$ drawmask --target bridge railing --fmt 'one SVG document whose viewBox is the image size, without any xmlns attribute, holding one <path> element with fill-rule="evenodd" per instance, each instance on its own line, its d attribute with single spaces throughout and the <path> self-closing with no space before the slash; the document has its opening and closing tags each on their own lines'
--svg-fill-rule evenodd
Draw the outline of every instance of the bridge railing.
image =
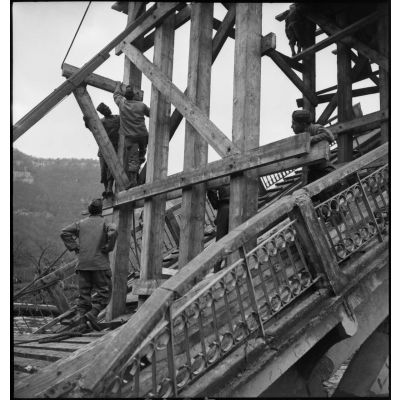
<svg viewBox="0 0 400 400">
<path fill-rule="evenodd" d="M 93 362 L 97 371 L 90 370 L 82 381 L 82 388 L 109 395 L 163 397 L 174 396 L 220 362 L 229 354 L 251 337 L 260 336 L 269 342 L 264 333 L 268 325 L 285 315 L 286 308 L 314 291 L 317 286 L 329 287 L 337 295 L 346 282 L 335 254 L 329 244 L 317 213 L 326 203 L 314 207 L 311 198 L 337 187 L 339 182 L 345 181 L 357 171 L 365 170 L 370 164 L 387 156 L 386 144 L 289 196 L 283 198 L 251 218 L 214 244 L 208 247 L 154 292 L 139 310 L 109 342 L 107 348 L 113 348 L 113 352 L 101 351 Z M 239 252 L 239 257 L 218 273 L 210 274 L 211 270 Z M 362 182 L 370 182 L 371 178 L 385 177 L 383 167 L 362 178 Z M 355 188 L 351 187 L 332 194 L 339 198 Z M 257 237 L 257 244 L 249 249 L 249 243 L 253 243 Z"/>
<path fill-rule="evenodd" d="M 387 233 L 389 221 L 388 212 L 389 200 L 388 183 L 389 176 L 388 163 L 379 168 L 371 169 L 365 171 L 365 176 L 360 179 L 360 175 L 357 171 L 353 177 L 356 182 L 344 190 L 323 202 L 316 209 L 320 223 L 338 262 L 341 263 L 357 251 L 363 246 L 377 236 L 382 242 L 382 235 Z"/>
</svg>

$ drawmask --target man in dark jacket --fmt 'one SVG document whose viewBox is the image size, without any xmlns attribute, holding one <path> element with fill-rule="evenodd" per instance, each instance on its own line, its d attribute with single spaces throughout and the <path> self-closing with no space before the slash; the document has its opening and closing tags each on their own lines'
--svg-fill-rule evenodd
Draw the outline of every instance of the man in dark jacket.
<svg viewBox="0 0 400 400">
<path fill-rule="evenodd" d="M 118 150 L 120 119 L 118 115 L 113 115 L 109 107 L 105 103 L 100 103 L 97 108 L 98 112 L 104 116 L 101 121 L 109 138 L 111 143 L 113 146 L 116 154 Z M 104 198 L 113 196 L 112 186 L 113 188 L 114 178 L 99 148 L 98 155 L 100 164 L 101 174 L 101 183 L 103 183 L 105 189 L 102 195 Z M 89 129 L 88 121 L 86 117 L 84 117 L 85 125 Z"/>
<path fill-rule="evenodd" d="M 78 274 L 79 297 L 78 302 L 78 315 L 83 324 L 87 318 L 90 322 L 95 323 L 99 312 L 106 307 L 110 299 L 112 287 L 111 282 L 111 272 L 108 253 L 113 250 L 115 244 L 117 233 L 115 225 L 104 220 L 102 216 L 102 199 L 95 199 L 90 204 L 88 208 L 89 212 L 89 216 L 62 229 L 61 238 L 68 250 L 73 251 L 78 254 L 78 264 L 76 270 Z M 93 298 L 91 293 L 94 292 Z"/>
<path fill-rule="evenodd" d="M 292 129 L 295 134 L 306 132 L 309 132 L 311 137 L 310 140 L 311 145 L 321 141 L 327 141 L 330 145 L 335 139 L 331 131 L 321 125 L 312 123 L 312 114 L 307 110 L 297 110 L 292 113 Z M 325 160 L 309 166 L 307 175 L 306 184 L 311 183 L 336 169 L 330 161 Z"/>
<path fill-rule="evenodd" d="M 150 117 L 150 108 L 142 102 L 134 92 L 132 88 L 128 85 L 124 94 L 122 88 L 122 83 L 118 82 L 113 96 L 115 102 L 119 108 L 120 112 L 120 126 L 119 133 L 125 137 L 125 152 L 127 173 L 130 181 L 130 187 L 138 185 L 138 177 L 140 166 L 145 160 L 145 156 L 147 148 L 148 140 L 149 135 L 145 123 L 145 116 Z"/>
</svg>

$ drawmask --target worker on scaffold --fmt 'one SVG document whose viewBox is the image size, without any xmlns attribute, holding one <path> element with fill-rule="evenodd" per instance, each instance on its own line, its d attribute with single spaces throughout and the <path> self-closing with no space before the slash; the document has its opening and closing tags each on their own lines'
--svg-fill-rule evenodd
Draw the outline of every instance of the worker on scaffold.
<svg viewBox="0 0 400 400">
<path fill-rule="evenodd" d="M 97 108 L 98 112 L 104 116 L 101 121 L 113 147 L 116 153 L 118 150 L 120 119 L 118 115 L 113 115 L 109 107 L 105 103 L 100 103 Z M 113 188 L 114 178 L 99 148 L 98 152 L 99 162 L 100 162 L 101 178 L 100 182 L 103 183 L 104 187 L 103 198 L 112 197 L 113 193 L 112 186 Z M 84 117 L 85 125 L 89 129 L 88 119 L 85 115 Z"/>
<path fill-rule="evenodd" d="M 73 251 L 78 255 L 78 264 L 76 268 L 78 279 L 79 294 L 77 308 L 78 314 L 71 322 L 76 329 L 84 331 L 88 326 L 93 328 L 96 327 L 98 314 L 107 306 L 111 297 L 112 286 L 111 279 L 111 272 L 109 258 L 109 253 L 113 250 L 116 241 L 117 233 L 115 224 L 107 222 L 102 216 L 102 199 L 94 199 L 88 207 L 89 216 L 68 226 L 63 228 L 60 236 L 68 250 Z"/>
<path fill-rule="evenodd" d="M 134 92 L 133 88 L 128 85 L 124 94 L 122 88 L 122 83 L 119 82 L 117 85 L 113 95 L 115 102 L 119 108 L 120 112 L 120 128 L 119 133 L 125 137 L 125 149 L 124 166 L 130 182 L 129 187 L 137 186 L 138 182 L 139 172 L 141 164 L 144 163 L 146 154 L 149 135 L 145 123 L 145 116 L 150 117 L 150 110 L 148 106 L 143 103 L 140 95 Z"/>
</svg>

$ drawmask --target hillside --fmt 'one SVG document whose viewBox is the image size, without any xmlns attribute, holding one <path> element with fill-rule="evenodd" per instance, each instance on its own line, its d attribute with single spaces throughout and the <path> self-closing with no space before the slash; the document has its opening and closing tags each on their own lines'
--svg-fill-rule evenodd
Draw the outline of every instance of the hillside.
<svg viewBox="0 0 400 400">
<path fill-rule="evenodd" d="M 44 266 L 56 258 L 65 249 L 58 235 L 62 227 L 80 218 L 82 211 L 87 210 L 88 203 L 92 198 L 100 197 L 103 187 L 99 182 L 99 165 L 97 160 L 87 159 L 44 159 L 32 157 L 13 149 L 13 184 L 12 188 L 13 198 L 12 210 L 13 214 L 13 256 L 14 276 L 24 281 L 30 277 L 36 272 L 35 265 L 42 251 L 47 248 L 43 256 Z"/>
</svg>

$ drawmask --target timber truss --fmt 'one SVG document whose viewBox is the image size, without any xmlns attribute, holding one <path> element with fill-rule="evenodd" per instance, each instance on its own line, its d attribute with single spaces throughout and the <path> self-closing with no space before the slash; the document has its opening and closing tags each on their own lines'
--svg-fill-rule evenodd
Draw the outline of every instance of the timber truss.
<svg viewBox="0 0 400 400">
<path fill-rule="evenodd" d="M 213 18 L 213 3 L 160 2 L 149 7 L 143 2 L 118 2 L 112 8 L 128 14 L 128 25 L 122 32 L 81 68 L 65 64 L 62 71 L 67 80 L 13 126 L 13 142 L 17 139 L 69 94 L 74 95 L 115 178 L 118 193 L 108 205 L 109 217 L 118 223 L 118 241 L 112 257 L 113 295 L 106 317 L 109 321 L 125 312 L 130 239 L 134 208 L 143 207 L 143 224 L 140 267 L 141 293 L 152 294 L 123 329 L 113 333 L 85 353 L 80 354 L 77 367 L 48 383 L 49 375 L 36 387 L 36 394 L 59 395 L 79 387 L 78 381 L 83 373 L 82 393 L 115 393 L 127 390 L 126 379 L 139 382 L 140 361 L 147 355 L 156 366 L 155 349 L 164 350 L 160 370 L 135 394 L 142 396 L 149 392 L 162 396 L 175 395 L 207 370 L 230 349 L 256 331 L 268 341 L 264 325 L 269 318 L 305 292 L 321 285 L 338 296 L 351 287 L 339 264 L 350 257 L 361 244 L 377 239 L 384 247 L 387 225 L 383 216 L 388 206 L 387 158 L 388 122 L 388 12 L 386 3 L 350 4 L 302 4 L 299 10 L 314 25 L 307 46 L 300 54 L 290 57 L 276 50 L 276 38 L 274 32 L 261 36 L 262 3 L 222 3 L 227 11 L 222 21 Z M 260 200 L 268 188 L 268 178 L 280 173 L 289 173 L 288 182 L 291 173 L 307 165 L 329 158 L 329 147 L 325 142 L 311 147 L 309 133 L 304 133 L 265 145 L 259 146 L 260 122 L 261 59 L 267 56 L 303 94 L 296 103 L 316 116 L 317 106 L 327 103 L 315 121 L 324 125 L 338 119 L 331 128 L 337 137 L 337 162 L 343 168 L 308 186 L 305 193 L 281 198 L 277 203 L 259 212 Z M 117 82 L 93 73 L 113 52 L 125 56 L 124 82 L 140 90 L 143 73 L 152 83 L 147 164 L 145 170 L 145 184 L 127 190 L 128 179 L 122 165 L 123 141 L 115 153 L 87 90 L 87 84 L 113 93 Z M 310 198 L 356 173 L 363 206 L 355 201 L 354 207 L 362 208 L 360 220 L 353 223 L 358 235 L 367 230 L 366 239 L 353 248 L 341 235 L 320 226 L 320 218 L 329 218 L 335 207 L 330 203 L 329 216 L 324 216 L 325 207 L 314 208 Z M 231 141 L 209 118 L 212 64 L 228 38 L 235 39 L 233 121 Z M 220 241 L 204 249 L 204 220 L 206 212 L 206 189 L 230 184 L 230 233 Z M 178 271 L 167 283 L 162 280 L 163 243 L 167 200 L 181 198 Z M 191 20 L 188 88 L 182 93 L 172 81 L 174 30 Z M 274 258 L 281 239 L 292 249 L 281 263 L 291 262 L 292 283 L 279 266 L 280 276 L 275 283 L 274 268 L 268 273 L 271 281 L 266 282 L 261 274 L 256 288 L 252 281 L 260 271 L 252 263 L 261 261 L 257 246 L 262 240 L 261 249 Z M 337 85 L 317 91 L 315 54 L 333 43 L 337 45 Z M 167 177 L 169 142 L 184 117 L 186 121 L 184 171 Z M 188 298 L 178 299 L 190 291 L 200 298 L 210 296 L 207 333 L 200 326 L 196 332 L 189 331 L 191 321 L 199 318 L 204 308 L 196 309 Z M 227 301 L 222 323 L 229 327 L 230 335 L 222 336 L 215 332 L 215 343 L 208 349 L 202 338 L 219 324 L 213 301 Z M 381 106 L 376 112 L 363 116 L 353 107 L 352 98 L 379 92 Z M 228 257 L 229 266 L 204 287 L 194 287 L 215 265 Z M 227 294 L 229 283 L 237 294 L 236 312 L 242 317 L 242 326 L 230 319 Z M 208 144 L 221 156 L 222 160 L 207 163 Z M 352 84 L 367 79 L 374 85 L 352 91 Z M 362 179 L 371 179 L 379 183 L 376 190 L 368 183 L 370 192 L 365 193 Z M 239 281 L 248 288 L 246 300 L 240 299 Z M 262 316 L 259 292 L 265 295 L 266 319 Z M 154 46 L 153 63 L 142 53 Z M 174 358 L 174 340 L 180 341 L 178 358 Z M 315 37 L 324 32 L 328 37 L 316 43 Z M 377 171 L 367 170 L 370 163 L 378 163 Z M 96 369 L 87 368 L 95 355 Z M 346 201 L 354 200 L 357 191 L 352 187 L 351 196 Z M 277 297 L 268 295 L 274 284 Z M 20 394 L 27 390 L 35 385 L 20 387 Z M 338 204 L 344 193 L 335 193 Z M 367 137 L 362 147 L 357 140 Z M 202 356 L 193 358 L 192 349 Z M 263 237 L 272 225 L 275 229 Z M 275 248 L 270 252 L 271 237 Z M 379 213 L 383 226 L 376 220 Z"/>
</svg>

